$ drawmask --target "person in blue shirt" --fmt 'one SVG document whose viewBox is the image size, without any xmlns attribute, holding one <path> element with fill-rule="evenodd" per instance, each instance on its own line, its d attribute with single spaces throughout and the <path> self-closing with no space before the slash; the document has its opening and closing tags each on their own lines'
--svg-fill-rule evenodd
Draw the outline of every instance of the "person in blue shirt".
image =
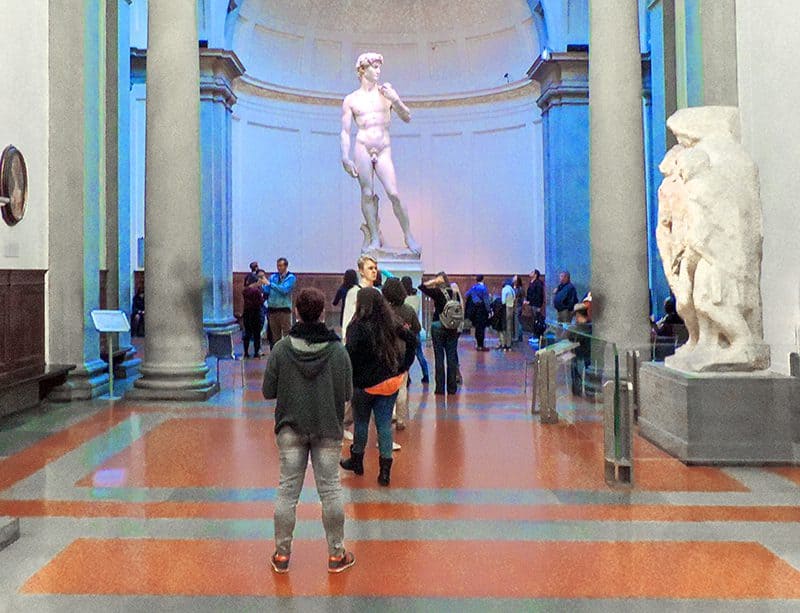
<svg viewBox="0 0 800 613">
<path fill-rule="evenodd" d="M 284 257 L 280 257 L 276 263 L 278 272 L 271 274 L 268 282 L 269 288 L 269 325 L 271 337 L 271 349 L 283 336 L 288 336 L 291 326 L 292 292 L 296 282 L 296 276 L 288 270 L 288 260 Z"/>
<path fill-rule="evenodd" d="M 478 351 L 484 351 L 489 350 L 484 346 L 485 336 L 485 330 L 488 324 L 490 305 L 490 300 L 489 293 L 483 281 L 484 275 L 476 275 L 476 282 L 468 291 L 465 296 L 466 305 L 465 310 L 465 317 L 470 320 L 475 328 L 475 337 Z"/>
</svg>

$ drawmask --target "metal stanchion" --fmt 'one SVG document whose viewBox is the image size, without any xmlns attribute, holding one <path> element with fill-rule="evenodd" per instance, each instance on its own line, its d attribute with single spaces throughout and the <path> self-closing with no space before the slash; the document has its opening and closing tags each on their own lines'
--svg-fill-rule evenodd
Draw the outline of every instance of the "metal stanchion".
<svg viewBox="0 0 800 613">
<path fill-rule="evenodd" d="M 792 352 L 789 357 L 790 369 L 790 374 L 795 377 L 800 377 L 800 353 Z"/>
<path fill-rule="evenodd" d="M 606 382 L 603 387 L 604 407 L 604 472 L 606 483 L 613 486 L 633 487 L 633 413 L 630 399 L 632 395 L 628 384 L 612 380 Z"/>
<path fill-rule="evenodd" d="M 628 378 L 630 394 L 629 395 L 629 401 L 634 422 L 638 422 L 639 408 L 639 369 L 641 362 L 641 356 L 639 350 L 631 350 L 626 353 L 627 378 Z"/>
<path fill-rule="evenodd" d="M 556 357 L 554 352 L 546 350 L 541 350 L 537 352 L 538 364 L 538 384 L 540 403 L 540 422 L 547 424 L 554 424 L 558 423 L 558 415 L 556 409 L 557 387 L 556 376 L 557 372 Z"/>
<path fill-rule="evenodd" d="M 525 389 L 527 394 L 527 370 L 530 365 L 531 371 L 531 413 L 534 414 L 538 413 L 537 406 L 537 396 L 539 385 L 539 363 L 538 350 L 529 366 L 526 360 Z"/>
</svg>

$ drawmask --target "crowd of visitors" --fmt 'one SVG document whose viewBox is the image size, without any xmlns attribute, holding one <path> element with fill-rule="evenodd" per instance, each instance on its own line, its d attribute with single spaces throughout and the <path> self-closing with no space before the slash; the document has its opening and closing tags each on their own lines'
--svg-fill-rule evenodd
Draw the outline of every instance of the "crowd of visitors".
<svg viewBox="0 0 800 613">
<path fill-rule="evenodd" d="M 328 544 L 328 571 L 340 572 L 355 564 L 355 557 L 344 546 L 344 516 L 339 468 L 363 477 L 370 421 L 374 420 L 378 442 L 378 484 L 390 486 L 394 451 L 401 448 L 394 440 L 393 429 L 405 430 L 409 417 L 408 388 L 411 384 L 409 370 L 416 359 L 422 367 L 422 385 L 429 383 L 429 368 L 423 349 L 428 333 L 420 321 L 421 295 L 429 297 L 433 307 L 429 331 L 434 353 L 434 395 L 456 395 L 462 381 L 457 346 L 461 333 L 473 327 L 477 351 L 486 351 L 486 328 L 492 326 L 498 333 L 500 350 L 508 351 L 523 338 L 523 328 L 541 336 L 545 326 L 545 283 L 539 270 L 531 271 L 527 288 L 518 274 L 505 279 L 498 293 L 493 295 L 480 274 L 464 296 L 443 270 L 415 287 L 410 277 L 399 278 L 379 269 L 376 259 L 362 254 L 355 269 L 347 269 L 331 305 L 340 306 L 341 337 L 323 323 L 325 297 L 318 288 L 305 288 L 292 300 L 296 276 L 289 271 L 287 258 L 278 258 L 277 272 L 269 275 L 253 261 L 243 287 L 244 356 L 261 357 L 261 335 L 266 320 L 271 350 L 262 385 L 264 398 L 276 399 L 275 431 L 280 461 L 280 479 L 275 506 L 275 550 L 270 563 L 277 573 L 288 572 L 296 510 L 309 458 L 322 504 L 322 518 Z M 552 306 L 561 325 L 569 325 L 568 336 L 578 344 L 572 366 L 572 392 L 579 396 L 593 393 L 590 364 L 591 294 L 580 300 L 568 271 L 563 271 L 552 293 Z M 669 301 L 665 318 L 653 324 L 654 337 L 676 334 L 682 322 Z M 341 458 L 342 438 L 351 440 L 348 457 Z M 291 325 L 292 309 L 297 323 Z"/>
</svg>

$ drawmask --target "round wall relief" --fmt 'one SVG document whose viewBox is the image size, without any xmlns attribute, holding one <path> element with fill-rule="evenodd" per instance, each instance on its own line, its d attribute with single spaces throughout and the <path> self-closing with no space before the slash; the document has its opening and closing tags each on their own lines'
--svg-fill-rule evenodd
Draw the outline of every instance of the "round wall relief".
<svg viewBox="0 0 800 613">
<path fill-rule="evenodd" d="M 6 223 L 13 226 L 23 218 L 28 194 L 28 181 L 26 165 L 22 154 L 14 145 L 9 145 L 4 149 L 0 158 L 0 207 L 2 211 L 2 216 Z"/>
</svg>

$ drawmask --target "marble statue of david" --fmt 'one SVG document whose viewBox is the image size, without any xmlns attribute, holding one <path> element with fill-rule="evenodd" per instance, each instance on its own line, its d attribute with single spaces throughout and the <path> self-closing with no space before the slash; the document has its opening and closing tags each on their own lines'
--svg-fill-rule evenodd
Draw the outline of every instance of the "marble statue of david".
<svg viewBox="0 0 800 613">
<path fill-rule="evenodd" d="M 362 228 L 366 237 L 361 252 L 371 252 L 383 247 L 379 226 L 377 197 L 374 193 L 374 182 L 375 176 L 381 182 L 392 204 L 393 210 L 403 232 L 405 244 L 412 254 L 419 255 L 421 250 L 410 230 L 408 213 L 398 194 L 396 174 L 391 156 L 389 129 L 392 108 L 404 123 L 411 120 L 410 112 L 390 83 L 379 84 L 383 58 L 381 54 L 371 52 L 361 54 L 356 61 L 356 71 L 360 80 L 360 87 L 345 97 L 342 107 L 341 132 L 341 153 L 344 170 L 351 176 L 358 179 L 361 191 L 361 208 L 366 222 Z M 351 159 L 351 127 L 354 119 L 357 131 Z"/>
</svg>

